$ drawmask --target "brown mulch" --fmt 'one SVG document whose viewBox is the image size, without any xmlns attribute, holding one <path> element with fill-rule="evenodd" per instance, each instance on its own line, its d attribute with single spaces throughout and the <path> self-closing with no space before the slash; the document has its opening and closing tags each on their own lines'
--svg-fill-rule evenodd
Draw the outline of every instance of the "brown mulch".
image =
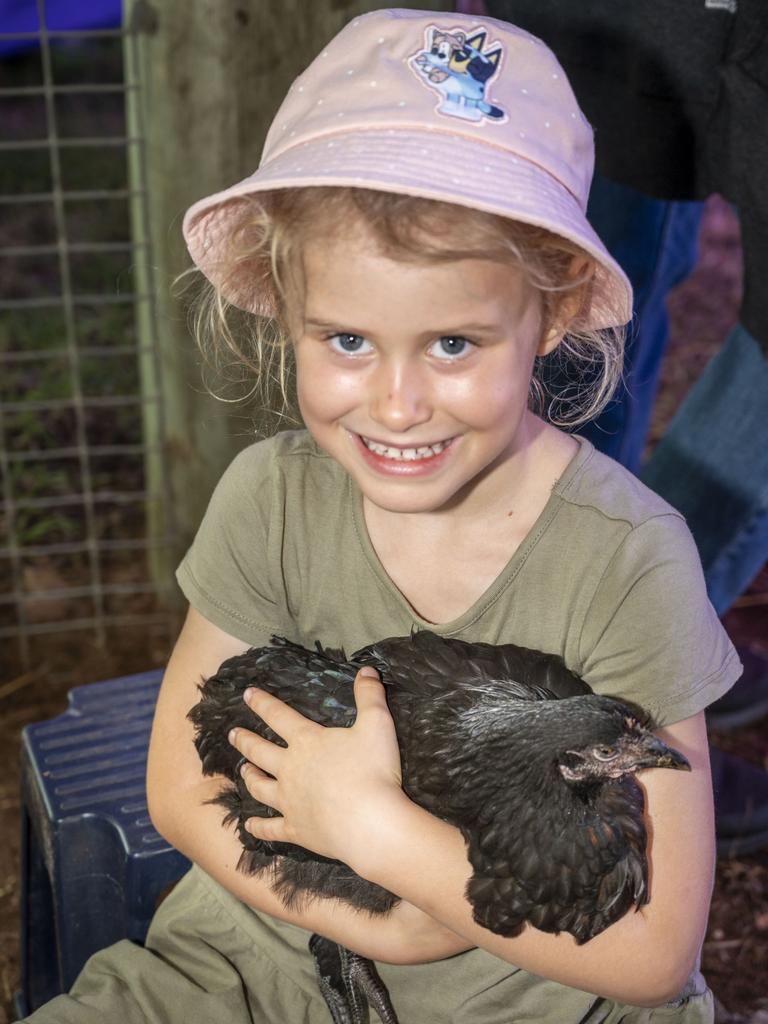
<svg viewBox="0 0 768 1024">
<path fill-rule="evenodd" d="M 18 756 L 20 730 L 26 723 L 57 715 L 66 705 L 66 690 L 77 684 L 163 665 L 169 650 L 169 625 L 154 628 L 123 629 L 109 639 L 108 656 L 91 641 L 71 636 L 47 644 L 35 669 L 27 673 L 5 670 L 0 679 L 0 828 L 4 841 L 0 846 L 0 1024 L 12 1018 L 11 999 L 18 982 L 18 879 L 19 835 Z M 718 1020 L 723 1024 L 768 1023 L 768 851 L 758 855 L 719 862 L 709 928 L 704 949 L 703 969 L 718 1000 Z M 735 320 L 740 286 L 739 230 L 728 205 L 716 199 L 710 202 L 702 235 L 701 258 L 696 272 L 674 295 L 670 304 L 672 338 L 664 370 L 664 379 L 655 414 L 651 443 L 658 439 L 683 396 Z M 735 642 L 768 653 L 768 570 L 764 570 L 724 621 Z M 768 768 L 768 719 L 755 726 L 717 735 L 718 744 Z"/>
</svg>

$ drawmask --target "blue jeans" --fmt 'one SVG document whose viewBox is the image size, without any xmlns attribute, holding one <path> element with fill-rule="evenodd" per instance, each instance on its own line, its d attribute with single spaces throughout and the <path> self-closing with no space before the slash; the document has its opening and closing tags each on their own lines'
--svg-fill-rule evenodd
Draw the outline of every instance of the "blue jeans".
<svg viewBox="0 0 768 1024">
<path fill-rule="evenodd" d="M 723 614 L 748 585 L 768 558 L 768 362 L 757 343 L 741 325 L 737 325 L 694 385 L 640 475 L 643 481 L 684 514 L 698 546 L 710 599 L 718 614 Z"/>
<path fill-rule="evenodd" d="M 658 201 L 597 176 L 590 198 L 589 217 L 612 255 L 620 262 L 635 288 L 635 315 L 628 339 L 626 384 L 599 418 L 580 431 L 601 450 L 621 462 L 685 516 L 698 547 L 712 604 L 720 615 L 726 611 L 768 559 L 768 362 L 756 342 L 741 325 L 735 327 L 687 396 L 648 463 L 639 471 L 667 336 L 666 294 L 688 274 L 695 262 L 697 233 L 702 204 Z"/>
<path fill-rule="evenodd" d="M 699 202 L 676 202 L 656 200 L 596 174 L 590 193 L 587 216 L 609 251 L 630 278 L 634 292 L 634 318 L 627 332 L 624 379 L 615 396 L 598 418 L 578 431 L 599 449 L 635 473 L 639 470 L 658 386 L 661 362 L 668 340 L 667 294 L 691 272 L 697 260 L 697 236 L 703 205 Z"/>
</svg>

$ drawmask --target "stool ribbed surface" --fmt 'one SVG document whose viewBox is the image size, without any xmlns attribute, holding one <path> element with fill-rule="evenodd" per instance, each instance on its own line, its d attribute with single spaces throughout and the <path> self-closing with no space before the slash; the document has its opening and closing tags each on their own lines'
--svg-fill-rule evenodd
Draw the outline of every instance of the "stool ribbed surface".
<svg viewBox="0 0 768 1024">
<path fill-rule="evenodd" d="M 122 938 L 143 941 L 160 895 L 188 869 L 190 863 L 156 832 L 148 815 L 145 782 L 148 742 L 162 672 L 158 670 L 73 688 L 68 695 L 69 707 L 58 717 L 25 728 L 22 747 L 22 798 L 21 987 L 16 1006 L 25 1015 L 70 986 L 90 955 Z"/>
<path fill-rule="evenodd" d="M 31 725 L 25 731 L 25 743 L 33 755 L 37 771 L 44 781 L 43 789 L 48 817 L 55 820 L 86 812 L 98 813 L 112 820 L 128 851 L 137 853 L 169 846 L 154 829 L 147 813 L 145 777 L 148 742 L 161 673 L 149 672 L 74 688 L 69 694 L 69 706 L 63 714 L 52 720 Z"/>
</svg>

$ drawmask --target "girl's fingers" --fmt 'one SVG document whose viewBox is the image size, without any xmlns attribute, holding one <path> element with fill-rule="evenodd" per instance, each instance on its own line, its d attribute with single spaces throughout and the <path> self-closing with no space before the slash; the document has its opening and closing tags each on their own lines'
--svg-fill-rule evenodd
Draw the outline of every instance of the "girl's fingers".
<svg viewBox="0 0 768 1024">
<path fill-rule="evenodd" d="M 241 755 L 245 757 L 247 761 L 273 776 L 277 776 L 280 756 L 284 749 L 248 729 L 237 728 L 230 731 L 228 737 L 229 741 Z"/>
<path fill-rule="evenodd" d="M 354 686 L 354 696 L 358 714 L 368 708 L 382 707 L 388 711 L 384 686 L 381 684 L 378 672 L 372 666 L 366 666 L 359 670 L 356 676 Z"/>
<path fill-rule="evenodd" d="M 239 774 L 246 783 L 246 787 L 250 792 L 251 785 L 263 780 L 274 781 L 274 777 L 257 766 L 244 759 L 239 769 Z"/>
<path fill-rule="evenodd" d="M 280 813 L 278 790 L 278 784 L 276 780 L 251 763 L 245 761 L 240 770 L 240 775 L 249 793 L 255 800 L 272 808 Z"/>
<path fill-rule="evenodd" d="M 256 688 L 249 688 L 243 693 L 243 698 L 250 708 L 279 736 L 289 743 L 298 730 L 317 725 L 279 699 L 264 690 Z"/>
<path fill-rule="evenodd" d="M 291 838 L 287 835 L 285 825 L 285 820 L 281 817 L 264 818 L 255 816 L 248 819 L 245 824 L 246 830 L 256 838 L 264 841 L 279 842 L 292 842 Z"/>
</svg>

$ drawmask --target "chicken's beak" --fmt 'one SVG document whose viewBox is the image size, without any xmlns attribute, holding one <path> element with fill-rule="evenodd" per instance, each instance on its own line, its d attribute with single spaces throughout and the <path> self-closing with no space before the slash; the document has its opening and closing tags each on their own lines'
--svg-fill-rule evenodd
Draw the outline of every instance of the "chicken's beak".
<svg viewBox="0 0 768 1024">
<path fill-rule="evenodd" d="M 678 770 L 691 771 L 691 766 L 687 759 L 680 752 L 669 746 L 652 733 L 648 732 L 641 736 L 632 737 L 626 744 L 620 757 L 625 771 L 633 772 L 653 767 L 669 768 Z"/>
</svg>

